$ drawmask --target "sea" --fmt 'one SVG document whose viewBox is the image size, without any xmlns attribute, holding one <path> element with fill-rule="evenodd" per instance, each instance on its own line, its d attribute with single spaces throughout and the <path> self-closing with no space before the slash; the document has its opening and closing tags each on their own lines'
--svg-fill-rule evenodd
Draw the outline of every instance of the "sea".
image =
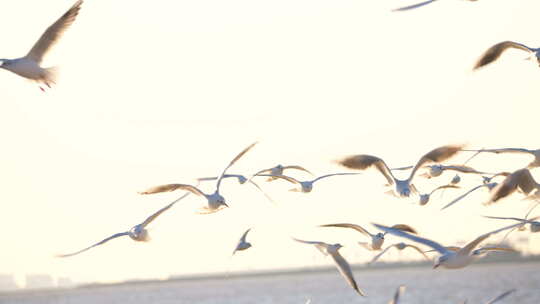
<svg viewBox="0 0 540 304">
<path fill-rule="evenodd" d="M 459 270 L 433 269 L 428 265 L 413 267 L 371 269 L 366 267 L 354 268 L 354 275 L 359 286 L 368 296 L 363 297 L 354 292 L 336 269 L 329 268 L 323 271 L 311 271 L 214 278 L 175 279 L 160 281 L 134 282 L 118 284 L 81 286 L 68 289 L 21 291 L 0 294 L 0 303 L 51 304 L 207 304 L 306 304 L 309 300 L 311 304 L 370 303 L 386 304 L 391 300 L 395 291 L 402 284 L 406 289 L 400 300 L 399 304 L 460 304 L 465 302 L 469 304 L 485 304 L 503 292 L 515 289 L 513 293 L 497 303 L 504 304 L 540 304 L 540 262 L 531 262 L 475 264 Z"/>
</svg>

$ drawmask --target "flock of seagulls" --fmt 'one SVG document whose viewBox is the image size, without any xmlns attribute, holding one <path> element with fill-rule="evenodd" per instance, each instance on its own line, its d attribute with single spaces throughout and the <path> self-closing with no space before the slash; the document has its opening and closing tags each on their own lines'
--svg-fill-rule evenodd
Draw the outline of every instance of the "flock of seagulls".
<svg viewBox="0 0 540 304">
<path fill-rule="evenodd" d="M 432 150 L 422 156 L 414 166 L 390 169 L 382 158 L 367 154 L 362 154 L 344 157 L 336 163 L 343 167 L 354 170 L 364 170 L 373 167 L 384 177 L 391 188 L 387 193 L 401 199 L 417 195 L 420 206 L 426 205 L 435 192 L 448 189 L 458 189 L 461 178 L 458 174 L 471 174 L 483 176 L 483 183 L 464 193 L 442 208 L 449 208 L 476 190 L 484 188 L 490 192 L 484 204 L 488 206 L 519 191 L 525 199 L 540 200 L 540 185 L 534 179 L 530 171 L 540 166 L 540 149 L 534 150 L 519 148 L 486 149 L 468 150 L 462 145 L 446 145 Z M 498 233 L 508 231 L 507 235 L 517 229 L 523 231 L 528 224 L 531 233 L 540 232 L 540 216 L 529 217 L 534 207 L 523 218 L 490 216 L 490 219 L 515 222 L 512 224 L 480 235 L 463 247 L 445 246 L 435 241 L 422 236 L 411 226 L 404 224 L 397 224 L 390 227 L 380 224 L 372 224 L 382 232 L 372 233 L 359 225 L 350 223 L 324 224 L 319 227 L 349 228 L 359 232 L 368 238 L 368 242 L 359 242 L 360 247 L 377 253 L 369 264 L 374 263 L 393 247 L 400 251 L 410 247 L 429 261 L 428 252 L 437 252 L 438 256 L 434 258 L 433 268 L 457 269 L 466 267 L 474 261 L 492 251 L 515 251 L 511 248 L 496 246 L 480 246 L 484 241 Z M 310 171 L 299 165 L 278 165 L 272 168 L 260 170 L 249 176 L 228 173 L 229 169 L 257 144 L 256 142 L 245 148 L 231 160 L 219 176 L 197 178 L 197 185 L 183 184 L 169 184 L 154 186 L 139 193 L 143 195 L 175 191 L 185 191 L 184 195 L 170 203 L 127 231 L 116 233 L 90 246 L 72 253 L 57 255 L 62 258 L 73 257 L 117 238 L 127 236 L 135 241 L 146 242 L 151 239 L 146 227 L 188 195 L 192 194 L 205 199 L 205 203 L 201 210 L 201 214 L 215 213 L 229 206 L 220 191 L 223 179 L 228 178 L 236 178 L 240 184 L 251 184 L 259 190 L 273 203 L 271 198 L 255 180 L 263 178 L 267 182 L 282 180 L 298 186 L 290 190 L 305 193 L 312 192 L 314 184 L 323 179 L 334 179 L 338 176 L 357 176 L 361 172 L 342 172 L 325 174 L 310 180 L 300 180 L 284 173 L 300 171 L 313 175 Z M 74 22 L 81 9 L 84 0 L 77 0 L 74 5 L 46 30 L 26 56 L 14 59 L 0 59 L 1 68 L 38 83 L 40 89 L 44 91 L 56 83 L 56 67 L 41 67 L 42 59 L 58 41 L 62 35 Z M 475 156 L 484 153 L 521 153 L 533 155 L 534 159 L 528 166 L 511 172 L 489 173 L 483 172 L 466 165 L 443 164 L 457 154 L 464 152 L 475 152 Z M 339 251 L 343 247 L 340 243 L 331 244 L 320 241 L 308 241 L 292 237 L 294 241 L 304 244 L 313 245 L 325 255 L 332 258 L 338 270 L 351 288 L 361 296 L 367 296 L 355 280 L 351 267 Z M 540 48 L 532 48 L 520 43 L 509 41 L 504 41 L 489 48 L 479 59 L 473 69 L 481 68 L 497 60 L 504 51 L 510 48 L 518 49 L 529 53 L 529 59 L 536 58 L 540 65 Z M 458 173 L 449 184 L 435 186 L 433 190 L 421 193 L 412 182 L 419 176 L 430 179 L 440 176 L 445 171 L 454 171 Z M 248 228 L 241 237 L 232 254 L 249 249 L 253 246 L 247 239 L 248 234 L 253 228 Z M 392 244 L 383 249 L 386 234 L 409 240 L 410 244 L 402 242 Z M 199 182 L 216 181 L 215 192 L 206 193 L 199 189 Z M 437 0 L 430 0 L 397 9 L 395 11 L 404 11 L 419 8 Z M 411 170 L 407 179 L 398 179 L 393 175 L 393 170 Z M 399 286 L 391 303 L 397 304 L 405 290 L 405 286 Z M 486 303 L 496 303 L 516 290 L 509 290 Z M 505 178 L 499 182 L 493 182 L 494 178 Z"/>
</svg>

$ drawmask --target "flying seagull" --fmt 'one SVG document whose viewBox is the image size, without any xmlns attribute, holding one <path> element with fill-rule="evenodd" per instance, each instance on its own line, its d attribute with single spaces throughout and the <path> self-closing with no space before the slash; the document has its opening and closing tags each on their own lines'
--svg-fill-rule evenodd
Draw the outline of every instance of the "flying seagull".
<svg viewBox="0 0 540 304">
<path fill-rule="evenodd" d="M 145 227 L 148 225 L 164 212 L 171 208 L 175 204 L 191 193 L 187 193 L 182 196 L 166 206 L 162 208 L 147 218 L 141 223 L 134 226 L 129 230 L 121 233 L 117 233 L 98 242 L 88 247 L 78 251 L 72 253 L 66 254 L 57 255 L 57 257 L 68 257 L 72 256 L 77 255 L 88 250 L 92 248 L 103 244 L 111 240 L 124 236 L 129 236 L 132 240 L 140 242 L 146 242 L 150 241 L 150 237 L 148 231 Z"/>
<path fill-rule="evenodd" d="M 237 182 L 242 185 L 248 182 L 258 189 L 270 202 L 274 202 L 272 198 L 256 183 L 250 179 L 249 179 L 243 175 L 237 174 L 226 174 L 222 176 L 224 177 L 222 178 L 235 178 L 239 181 Z M 200 178 L 196 179 L 200 182 L 201 181 L 209 181 L 216 180 L 220 177 L 202 177 L 204 178 Z"/>
<path fill-rule="evenodd" d="M 221 183 L 227 170 L 246 153 L 254 146 L 258 143 L 256 142 L 246 148 L 235 157 L 227 166 L 223 171 L 217 180 L 215 193 L 210 194 L 206 194 L 199 189 L 195 186 L 186 184 L 169 184 L 157 186 L 148 189 L 139 193 L 144 195 L 157 193 L 174 191 L 178 189 L 188 191 L 196 195 L 206 197 L 208 205 L 203 208 L 204 212 L 200 212 L 205 214 L 212 213 L 219 211 L 221 206 L 228 207 L 223 196 L 219 192 Z"/>
<path fill-rule="evenodd" d="M 264 169 L 254 174 L 252 177 L 259 176 L 263 174 L 263 173 L 267 173 L 269 174 L 264 176 L 269 176 L 267 180 L 267 181 L 271 181 L 277 179 L 277 176 L 279 176 L 283 175 L 285 170 L 288 170 L 293 169 L 303 171 L 313 175 L 310 171 L 300 166 L 296 165 L 292 165 L 284 166 L 280 164 L 279 164 L 274 167 L 266 169 Z"/>
<path fill-rule="evenodd" d="M 452 184 L 449 184 L 447 185 L 440 186 L 431 191 L 430 193 L 422 194 L 419 195 L 419 204 L 423 206 L 424 205 L 426 205 L 429 201 L 431 197 L 436 191 L 444 189 L 457 189 L 461 188 Z"/>
<path fill-rule="evenodd" d="M 246 230 L 240 239 L 232 254 L 233 255 L 237 252 L 235 251 L 240 251 L 245 250 L 251 247 L 252 246 L 251 243 L 247 242 L 246 239 L 247 234 L 250 232 L 251 228 L 250 228 Z"/>
<path fill-rule="evenodd" d="M 517 224 L 509 226 L 481 235 L 462 248 L 456 251 L 447 248 L 434 241 L 410 234 L 401 230 L 377 224 L 374 224 L 375 227 L 386 232 L 423 244 L 432 248 L 441 254 L 435 259 L 433 268 L 436 268 L 440 266 L 449 269 L 454 269 L 463 268 L 467 266 L 484 251 L 495 250 L 487 247 L 481 249 L 482 251 L 474 250 L 479 244 L 490 236 L 499 232 L 513 228 L 521 224 Z M 501 250 L 498 247 L 497 250 Z"/>
<path fill-rule="evenodd" d="M 421 254 L 429 261 L 429 257 L 418 247 L 417 246 L 401 242 L 389 246 L 387 247 L 381 252 L 374 257 L 368 264 L 370 265 L 374 263 L 383 255 L 390 249 L 394 247 L 399 250 L 403 250 L 408 247 L 414 249 Z"/>
<path fill-rule="evenodd" d="M 306 241 L 293 238 L 296 241 L 302 243 L 314 245 L 318 249 L 325 255 L 330 255 L 334 261 L 336 266 L 341 274 L 346 280 L 351 287 L 361 296 L 365 296 L 364 292 L 358 287 L 353 275 L 351 268 L 348 262 L 342 257 L 338 250 L 343 247 L 341 244 L 328 244 L 323 242 L 313 241 Z"/>
<path fill-rule="evenodd" d="M 362 242 L 358 243 L 370 251 L 380 250 L 384 242 L 386 233 L 381 233 L 373 234 L 368 231 L 360 226 L 355 224 L 345 223 L 339 223 L 337 224 L 331 224 L 321 225 L 318 227 L 329 227 L 348 228 L 353 229 L 371 238 L 371 243 Z M 416 234 L 418 234 L 416 230 L 408 225 L 402 224 L 397 224 L 392 226 L 392 228 L 401 230 Z"/>
<path fill-rule="evenodd" d="M 290 191 L 308 193 L 312 191 L 314 183 L 324 178 L 327 178 L 332 176 L 347 175 L 357 175 L 360 173 L 332 173 L 334 174 L 329 174 L 318 177 L 312 180 L 302 181 L 300 181 L 294 178 L 288 176 L 282 175 L 274 175 L 276 176 L 260 174 L 259 176 L 269 176 L 275 178 L 283 179 L 289 182 L 294 184 L 298 184 L 301 188 L 296 188 L 290 189 Z"/>
<path fill-rule="evenodd" d="M 538 167 L 540 167 L 540 149 L 533 150 L 529 149 L 521 148 L 502 148 L 498 149 L 491 149 L 469 150 L 461 150 L 464 151 L 482 153 L 484 152 L 489 153 L 493 153 L 497 154 L 504 153 L 514 153 L 529 154 L 533 156 L 534 160 L 530 163 L 529 163 L 527 167 L 528 169 L 532 169 Z"/>
<path fill-rule="evenodd" d="M 505 298 L 509 295 L 516 291 L 516 289 L 512 289 L 505 292 L 491 300 L 486 303 L 487 304 L 493 304 Z"/>
<path fill-rule="evenodd" d="M 460 151 L 464 147 L 461 145 L 447 145 L 435 149 L 422 156 L 412 170 L 409 176 L 406 180 L 400 180 L 395 178 L 389 168 L 383 160 L 375 156 L 367 155 L 358 155 L 350 156 L 338 161 L 339 164 L 352 169 L 363 170 L 373 166 L 387 179 L 389 185 L 393 185 L 394 187 L 393 194 L 399 197 L 409 197 L 411 193 L 418 193 L 412 182 L 414 177 L 418 169 L 429 163 L 439 163 L 453 156 Z"/>
<path fill-rule="evenodd" d="M 506 234 L 501 242 L 505 240 L 509 234 L 513 232 L 516 229 L 520 230 L 520 231 L 525 229 L 525 224 L 529 224 L 530 229 L 531 233 L 533 233 L 540 232 L 540 222 L 538 221 L 537 221 L 540 217 L 536 216 L 538 217 L 529 218 L 530 213 L 538 206 L 540 205 L 539 203 L 537 203 L 529 210 L 523 219 L 519 218 L 511 217 L 502 217 L 484 216 L 487 218 L 495 219 L 508 220 L 512 220 L 517 221 L 522 223 L 523 224 L 512 229 L 507 233 Z"/>
<path fill-rule="evenodd" d="M 75 20 L 84 1 L 78 0 L 71 8 L 46 30 L 32 48 L 28 54 L 23 57 L 12 59 L 0 59 L 0 68 L 10 71 L 20 76 L 38 83 L 41 90 L 45 91 L 42 85 L 46 85 L 49 89 L 56 81 L 56 75 L 57 69 L 54 67 L 44 68 L 40 66 L 43 59 L 52 47 Z"/>
<path fill-rule="evenodd" d="M 528 195 L 535 189 L 535 193 L 532 195 L 538 195 L 540 192 L 540 185 L 534 179 L 529 170 L 524 168 L 525 169 L 520 169 L 514 172 L 509 175 L 499 184 L 491 191 L 491 195 L 489 199 L 485 204 L 488 205 L 496 202 L 501 199 L 510 195 L 517 190 L 519 190 Z"/>
<path fill-rule="evenodd" d="M 499 58 L 503 52 L 509 48 L 513 48 L 517 49 L 522 50 L 530 54 L 530 56 L 526 59 L 533 59 L 533 55 L 537 60 L 540 66 L 540 48 L 531 48 L 523 44 L 511 41 L 505 41 L 496 44 L 489 48 L 478 60 L 473 69 L 474 70 L 478 69 L 484 66 L 493 62 Z"/>
</svg>

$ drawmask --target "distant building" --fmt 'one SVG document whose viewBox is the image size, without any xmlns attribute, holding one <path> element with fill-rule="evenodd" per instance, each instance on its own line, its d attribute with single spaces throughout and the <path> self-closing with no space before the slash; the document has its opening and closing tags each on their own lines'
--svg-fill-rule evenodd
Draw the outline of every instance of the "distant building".
<svg viewBox="0 0 540 304">
<path fill-rule="evenodd" d="M 36 289 L 47 288 L 51 288 L 55 287 L 55 285 L 53 279 L 50 275 L 42 274 L 34 274 L 30 275 L 26 275 L 26 283 L 25 288 L 28 289 Z"/>
<path fill-rule="evenodd" d="M 19 287 L 16 283 L 13 275 L 11 274 L 0 274 L 0 291 L 6 291 L 18 289 Z"/>
</svg>

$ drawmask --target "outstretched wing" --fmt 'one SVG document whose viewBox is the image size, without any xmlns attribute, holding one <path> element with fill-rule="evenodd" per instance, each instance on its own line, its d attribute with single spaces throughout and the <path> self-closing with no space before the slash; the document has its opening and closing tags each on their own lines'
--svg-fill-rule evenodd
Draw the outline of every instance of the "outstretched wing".
<svg viewBox="0 0 540 304">
<path fill-rule="evenodd" d="M 360 226 L 355 224 L 345 223 L 340 223 L 336 224 L 332 224 L 320 225 L 320 227 L 332 227 L 349 228 L 353 229 L 367 236 L 373 237 L 373 234 L 372 234 Z"/>
<path fill-rule="evenodd" d="M 346 280 L 351 287 L 359 294 L 362 296 L 366 296 L 365 295 L 362 290 L 358 287 L 356 282 L 353 276 L 349 263 L 340 255 L 338 251 L 334 251 L 331 255 L 339 271 Z"/>
<path fill-rule="evenodd" d="M 45 31 L 26 56 L 28 58 L 36 62 L 36 63 L 40 63 L 45 55 L 50 49 L 59 39 L 65 31 L 75 20 L 78 14 L 83 1 L 79 0 L 63 15 Z"/>
<path fill-rule="evenodd" d="M 318 177 L 311 182 L 315 182 L 321 179 L 333 176 L 344 175 L 358 175 L 361 173 L 352 173 L 348 172 L 350 173 L 337 173 L 329 174 Z"/>
<path fill-rule="evenodd" d="M 399 304 L 400 301 L 399 300 L 401 296 L 402 296 L 405 291 L 406 287 L 404 285 L 400 285 L 402 286 L 399 286 L 394 295 L 394 298 L 387 304 Z"/>
<path fill-rule="evenodd" d="M 493 299 L 487 302 L 486 304 L 493 304 L 501 300 L 506 297 L 512 293 L 516 291 L 516 289 L 512 289 L 505 292 Z"/>
<path fill-rule="evenodd" d="M 352 169 L 364 170 L 372 166 L 374 166 L 387 180 L 390 185 L 392 185 L 395 183 L 395 179 L 391 171 L 386 164 L 382 159 L 375 156 L 363 154 L 359 155 L 349 156 L 337 162 L 343 166 Z"/>
<path fill-rule="evenodd" d="M 303 171 L 308 173 L 312 175 L 313 175 L 313 173 L 306 169 L 300 166 L 296 165 L 288 165 L 290 166 L 285 166 L 284 165 L 283 170 L 288 169 L 294 169 Z"/>
<path fill-rule="evenodd" d="M 130 234 L 127 232 L 121 232 L 123 233 L 118 233 L 111 236 L 95 244 L 83 249 L 73 253 L 68 254 L 58 255 L 55 257 L 68 257 L 76 255 L 88 250 L 92 248 L 103 244 L 111 240 L 119 237 L 124 236 Z"/>
<path fill-rule="evenodd" d="M 418 247 L 414 245 L 408 244 L 406 244 L 406 247 L 412 248 L 416 250 L 418 252 L 423 255 L 426 260 L 429 260 L 429 257 Z"/>
<path fill-rule="evenodd" d="M 478 189 L 484 187 L 486 187 L 490 184 L 483 184 L 473 188 L 462 195 L 458 197 L 448 204 L 442 208 L 440 209 L 443 210 L 449 207 L 458 202 L 471 193 Z"/>
<path fill-rule="evenodd" d="M 166 206 L 162 208 L 147 218 L 145 220 L 141 225 L 143 228 L 145 227 L 158 217 L 160 215 L 164 212 L 171 208 L 171 207 L 179 201 L 188 196 L 191 193 L 187 192 L 189 193 L 186 193 L 179 198 L 175 200 Z"/>
<path fill-rule="evenodd" d="M 404 224 L 396 224 L 390 227 L 396 229 L 398 229 L 407 232 L 415 234 L 418 234 L 418 232 L 412 227 L 408 225 Z"/>
<path fill-rule="evenodd" d="M 434 249 L 440 253 L 443 254 L 447 253 L 448 251 L 445 247 L 434 241 L 410 234 L 401 230 L 392 228 L 377 224 L 372 224 L 379 229 L 394 235 L 406 238 L 413 241 L 421 243 Z"/>
<path fill-rule="evenodd" d="M 220 185 L 223 178 L 227 170 L 245 154 L 259 142 L 255 142 L 253 143 L 247 147 L 236 156 L 228 165 L 223 171 L 219 177 L 217 181 L 216 188 L 217 190 L 215 191 L 219 192 Z"/>
<path fill-rule="evenodd" d="M 415 4 L 403 7 L 392 10 L 394 11 L 404 11 L 414 9 L 431 3 L 437 0 L 429 0 Z"/>
<path fill-rule="evenodd" d="M 426 154 L 422 156 L 413 169 L 409 177 L 409 182 L 412 182 L 414 176 L 418 169 L 425 165 L 429 163 L 440 163 L 450 158 L 460 151 L 461 151 L 464 145 L 445 145 L 447 146 L 442 146 L 432 150 Z"/>
<path fill-rule="evenodd" d="M 374 257 L 368 264 L 369 265 L 373 264 L 383 255 L 391 248 L 396 246 L 398 244 L 395 244 L 391 245 L 387 247 L 381 252 Z"/>
<path fill-rule="evenodd" d="M 505 41 L 494 45 L 484 52 L 478 60 L 473 69 L 474 70 L 484 66 L 491 63 L 499 58 L 503 52 L 509 48 L 514 48 L 522 50 L 530 53 L 534 50 L 522 44 L 510 41 Z M 494 152 L 497 153 L 499 152 Z"/>
<path fill-rule="evenodd" d="M 205 195 L 201 190 L 194 186 L 185 184 L 167 184 L 165 185 L 161 185 L 153 187 L 138 193 L 144 195 L 148 194 L 152 194 L 164 192 L 171 192 L 179 189 L 182 190 L 188 191 L 196 195 L 202 196 L 206 196 Z"/>
</svg>

